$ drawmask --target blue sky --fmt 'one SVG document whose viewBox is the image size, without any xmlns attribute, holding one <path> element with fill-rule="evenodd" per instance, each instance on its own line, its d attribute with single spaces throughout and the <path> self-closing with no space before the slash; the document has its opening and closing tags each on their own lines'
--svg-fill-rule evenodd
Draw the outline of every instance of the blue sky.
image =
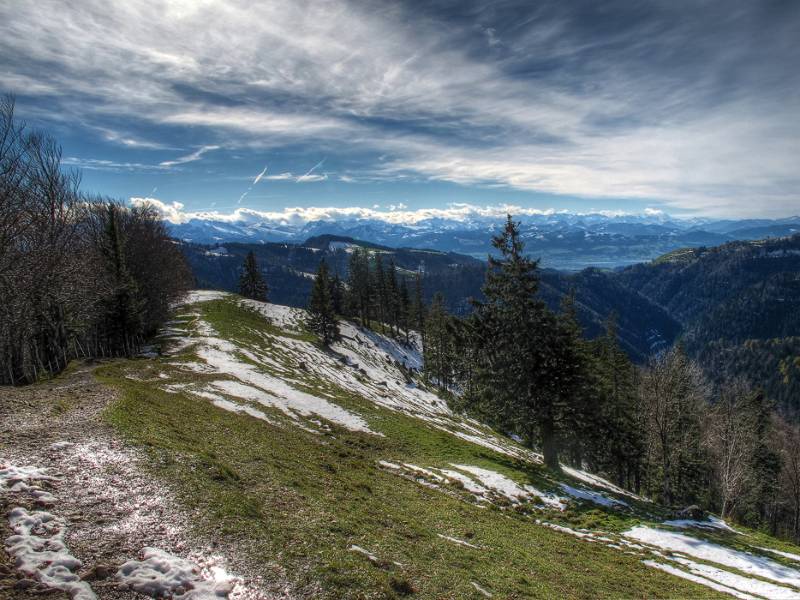
<svg viewBox="0 0 800 600">
<path fill-rule="evenodd" d="M 16 95 L 18 115 L 55 135 L 64 147 L 65 163 L 83 169 L 84 189 L 120 198 L 153 198 L 184 211 L 217 211 L 223 215 L 242 208 L 279 213 L 289 207 L 358 207 L 379 211 L 513 204 L 528 209 L 642 211 L 651 207 L 677 214 L 778 217 L 800 213 L 800 2 L 735 0 L 475 2 L 251 2 L 228 0 L 25 1 L 0 3 L 0 90 Z"/>
</svg>

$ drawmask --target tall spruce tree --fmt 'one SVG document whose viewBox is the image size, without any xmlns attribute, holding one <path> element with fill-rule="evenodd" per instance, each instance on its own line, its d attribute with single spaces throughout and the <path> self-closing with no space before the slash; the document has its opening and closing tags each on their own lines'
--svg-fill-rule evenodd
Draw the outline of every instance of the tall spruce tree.
<svg viewBox="0 0 800 600">
<path fill-rule="evenodd" d="M 475 383 L 469 404 L 477 403 L 490 406 L 500 425 L 510 430 L 519 432 L 529 444 L 539 443 L 546 465 L 553 469 L 559 469 L 558 426 L 560 397 L 557 379 L 553 377 L 554 357 L 555 317 L 538 296 L 538 262 L 526 258 L 518 227 L 509 214 L 505 227 L 492 242 L 500 257 L 490 256 L 486 280 L 483 290 L 485 302 L 475 302 L 475 341 L 478 358 L 474 374 Z"/>
<path fill-rule="evenodd" d="M 428 310 L 428 317 L 425 322 L 425 335 L 426 343 L 424 347 L 424 367 L 426 376 L 439 386 L 446 389 L 450 383 L 450 370 L 451 362 L 450 358 L 451 340 L 449 328 L 449 317 L 444 307 L 444 296 L 440 293 L 436 293 Z"/>
<path fill-rule="evenodd" d="M 254 254 L 251 250 L 247 255 L 243 265 L 243 271 L 240 278 L 239 286 L 240 294 L 247 298 L 267 302 L 268 287 L 262 275 Z"/>
<path fill-rule="evenodd" d="M 338 323 L 331 293 L 331 281 L 326 261 L 323 259 L 319 265 L 309 300 L 308 311 L 309 315 L 307 325 L 309 329 L 318 335 L 323 344 L 327 346 L 339 337 Z"/>
</svg>

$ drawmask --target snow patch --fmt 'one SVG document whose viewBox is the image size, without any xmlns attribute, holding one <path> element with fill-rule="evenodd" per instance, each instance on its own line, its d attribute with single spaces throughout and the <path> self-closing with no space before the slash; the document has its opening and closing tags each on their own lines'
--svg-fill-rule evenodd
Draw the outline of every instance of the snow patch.
<svg viewBox="0 0 800 600">
<path fill-rule="evenodd" d="M 225 297 L 230 296 L 228 292 L 213 290 L 193 290 L 186 294 L 181 304 L 191 304 L 201 302 L 211 301 L 224 299 Z"/>
<path fill-rule="evenodd" d="M 670 565 L 651 560 L 645 560 L 641 562 L 650 568 L 655 568 L 670 574 L 705 586 L 720 592 L 726 593 L 743 600 L 758 600 L 757 598 L 748 594 L 740 592 L 709 580 L 705 578 L 688 572 Z"/>
<path fill-rule="evenodd" d="M 735 533 L 741 533 L 728 525 L 725 521 L 717 517 L 711 515 L 705 520 L 681 519 L 664 521 L 663 525 L 681 528 L 719 529 Z"/>
<path fill-rule="evenodd" d="M 765 557 L 729 548 L 710 542 L 678 533 L 653 528 L 646 526 L 636 526 L 622 535 L 655 547 L 672 552 L 677 552 L 703 560 L 739 570 L 745 573 L 784 584 L 800 587 L 800 571 L 783 565 Z"/>
<path fill-rule="evenodd" d="M 135 591 L 156 598 L 168 597 L 178 600 L 209 600 L 217 598 L 227 598 L 235 587 L 236 580 L 226 575 L 223 569 L 216 568 L 210 577 L 204 577 L 201 569 L 197 564 L 176 556 L 157 548 L 147 547 L 141 551 L 141 560 L 132 560 L 125 563 L 118 569 L 117 578 L 121 584 Z"/>
<path fill-rule="evenodd" d="M 453 537 L 441 534 L 437 534 L 438 537 L 456 544 L 475 549 L 481 549 L 480 547 L 463 540 L 458 539 Z"/>
<path fill-rule="evenodd" d="M 474 474 L 484 486 L 491 489 L 504 496 L 514 503 L 518 503 L 529 496 L 529 492 L 524 489 L 511 479 L 499 473 L 486 469 L 474 466 L 466 465 L 451 464 L 451 466 L 462 471 Z"/>
<path fill-rule="evenodd" d="M 786 552 L 764 547 L 756 547 L 757 549 L 775 554 L 794 561 L 800 562 L 800 555 Z"/>
<path fill-rule="evenodd" d="M 585 489 L 581 488 L 576 488 L 563 483 L 559 485 L 563 491 L 568 495 L 576 499 L 586 500 L 599 505 L 609 507 L 622 507 L 627 508 L 630 506 L 623 501 L 611 498 L 603 494 Z"/>
<path fill-rule="evenodd" d="M 40 511 L 28 512 L 24 507 L 16 507 L 9 512 L 9 525 L 14 533 L 5 540 L 6 551 L 14 558 L 16 568 L 25 575 L 38 580 L 49 588 L 61 590 L 69 594 L 73 600 L 96 600 L 96 596 L 87 582 L 82 582 L 77 572 L 83 564 L 70 553 L 64 541 L 66 526 L 64 520 L 48 512 Z"/>
</svg>

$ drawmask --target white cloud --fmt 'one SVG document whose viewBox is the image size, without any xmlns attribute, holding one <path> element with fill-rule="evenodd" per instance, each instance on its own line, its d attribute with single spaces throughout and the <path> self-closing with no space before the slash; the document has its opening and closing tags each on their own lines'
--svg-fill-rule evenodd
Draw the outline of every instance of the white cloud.
<svg viewBox="0 0 800 600">
<path fill-rule="evenodd" d="M 225 222 L 260 222 L 281 225 L 301 226 L 312 221 L 377 220 L 395 224 L 412 225 L 428 219 L 442 219 L 461 221 L 477 218 L 503 219 L 508 214 L 520 217 L 524 216 L 551 215 L 560 212 L 553 209 L 536 209 L 507 204 L 480 206 L 470 204 L 454 203 L 444 208 L 427 208 L 410 210 L 403 204 L 390 206 L 388 210 L 379 210 L 376 204 L 372 209 L 364 207 L 288 207 L 278 211 L 262 211 L 246 208 L 238 208 L 228 213 L 216 211 L 185 211 L 183 203 L 177 202 L 170 203 L 154 198 L 131 197 L 130 202 L 134 205 L 149 205 L 156 209 L 165 220 L 178 224 L 187 222 L 193 219 L 210 220 Z"/>
<path fill-rule="evenodd" d="M 285 172 L 278 174 L 264 177 L 268 180 L 290 180 L 295 177 L 289 172 Z"/>
<path fill-rule="evenodd" d="M 673 71 L 650 68 L 650 59 L 676 54 L 687 39 L 703 41 L 702 19 L 685 19 L 689 33 L 672 28 L 623 31 L 612 41 L 630 45 L 631 66 L 612 59 L 599 44 L 574 38 L 565 20 L 540 20 L 534 15 L 514 34 L 486 22 L 465 32 L 456 22 L 447 27 L 420 13 L 411 18 L 399 2 L 375 10 L 368 4 L 314 0 L 297 4 L 268 0 L 254 4 L 246 1 L 85 0 L 75 1 L 0 2 L 1 87 L 44 99 L 54 118 L 100 127 L 109 117 L 145 123 L 148 136 L 119 135 L 116 141 L 132 148 L 146 148 L 150 129 L 180 127 L 212 136 L 227 148 L 268 148 L 305 143 L 324 152 L 343 149 L 386 157 L 375 170 L 384 177 L 425 177 L 467 185 L 500 185 L 521 190 L 590 197 L 652 199 L 679 208 L 711 213 L 797 212 L 799 181 L 795 159 L 800 153 L 800 122 L 796 106 L 797 76 L 788 73 L 782 95 L 759 95 L 773 84 L 769 62 L 746 64 L 757 45 L 712 44 L 697 62 L 703 69 L 685 63 Z M 569 60 L 572 67 L 529 79 L 512 75 L 534 58 L 546 66 Z M 322 181 L 328 175 L 309 173 L 263 176 L 268 180 Z M 787 43 L 778 32 L 767 31 L 787 56 L 797 51 L 789 22 Z M 206 146 L 191 154 L 161 163 L 166 168 L 198 159 L 212 147 Z M 134 162 L 97 161 L 85 168 L 133 168 Z M 473 39 L 489 52 L 476 52 L 464 40 Z"/>
<path fill-rule="evenodd" d="M 172 160 L 160 162 L 160 166 L 165 167 L 170 167 L 200 160 L 205 153 L 221 148 L 216 145 L 207 145 L 199 148 L 195 151 L 187 155 Z"/>
</svg>

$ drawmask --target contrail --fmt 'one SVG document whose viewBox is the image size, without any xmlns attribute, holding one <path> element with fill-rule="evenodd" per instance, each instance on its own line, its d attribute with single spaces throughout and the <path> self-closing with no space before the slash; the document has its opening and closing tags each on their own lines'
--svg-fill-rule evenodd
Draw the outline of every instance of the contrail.
<svg viewBox="0 0 800 600">
<path fill-rule="evenodd" d="M 242 194 L 236 204 L 240 204 L 242 201 L 259 181 L 263 178 L 267 171 L 268 166 L 265 165 L 264 169 L 257 175 L 246 191 Z"/>
<path fill-rule="evenodd" d="M 308 172 L 301 176 L 296 179 L 296 182 L 299 182 L 303 180 L 309 176 L 315 170 L 323 165 L 326 159 L 324 157 L 321 161 L 311 168 Z"/>
<path fill-rule="evenodd" d="M 267 171 L 267 166 L 265 165 L 264 169 L 257 175 L 252 184 L 252 185 L 256 185 L 262 178 L 266 173 Z"/>
</svg>

